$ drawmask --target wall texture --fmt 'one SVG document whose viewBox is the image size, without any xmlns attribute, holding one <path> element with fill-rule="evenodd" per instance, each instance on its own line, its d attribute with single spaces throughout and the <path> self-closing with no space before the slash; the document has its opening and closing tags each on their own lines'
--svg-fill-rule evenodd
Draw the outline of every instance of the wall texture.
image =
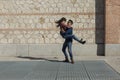
<svg viewBox="0 0 120 80">
<path fill-rule="evenodd" d="M 0 0 L 0 43 L 16 43 L 21 44 L 28 43 L 26 44 L 33 43 L 37 44 L 42 43 L 44 44 L 49 43 L 63 43 L 63 39 L 59 35 L 59 29 L 56 28 L 54 22 L 64 16 L 65 17 L 68 19 L 72 19 L 74 21 L 74 25 L 73 25 L 75 30 L 74 33 L 79 37 L 81 37 L 87 40 L 88 43 L 90 43 L 94 44 L 95 42 L 95 30 L 96 26 L 95 21 L 95 1 L 97 0 Z M 98 27 L 101 27 L 102 24 L 99 23 Z"/>
<path fill-rule="evenodd" d="M 10 44 L 14 44 L 13 45 L 15 48 L 12 49 L 16 49 L 13 53 L 15 52 L 16 53 L 11 55 L 15 55 L 19 53 L 27 53 L 21 50 L 23 49 L 18 50 L 19 46 L 21 49 L 20 45 L 23 45 L 24 47 L 24 44 L 28 46 L 30 44 L 38 45 L 39 43 L 42 47 L 42 45 L 46 45 L 46 49 L 49 48 L 46 44 L 50 44 L 51 45 L 55 44 L 59 44 L 63 43 L 64 39 L 59 35 L 59 29 L 56 28 L 55 25 L 56 26 L 54 22 L 62 17 L 66 17 L 68 19 L 72 19 L 74 22 L 74 26 L 73 24 L 74 30 L 74 34 L 80 38 L 84 38 L 87 42 L 90 47 L 94 45 L 96 46 L 92 47 L 90 53 L 96 54 L 98 49 L 95 48 L 97 48 L 96 45 L 100 44 L 104 44 L 104 0 L 0 0 L 0 37 L 1 51 L 4 48 L 8 48 L 8 53 L 9 51 Z M 87 48 L 87 52 L 90 56 L 89 51 L 89 47 L 85 48 L 84 47 L 82 48 L 86 51 Z M 6 52 L 2 51 L 0 52 L 3 56 L 4 52 L 7 56 L 9 54 Z M 34 49 L 34 48 L 39 50 L 41 48 L 37 48 L 33 47 L 32 49 Z M 29 52 L 28 48 L 27 48 L 24 50 Z M 51 53 L 57 53 L 57 51 L 55 52 L 52 51 Z M 78 46 L 77 48 L 76 46 L 75 48 L 79 50 Z M 43 54 L 45 50 L 41 53 L 42 54 Z M 80 53 L 80 51 L 76 52 L 79 53 Z M 50 48 L 53 49 L 53 48 L 54 47 Z M 58 48 L 61 49 L 61 48 L 62 47 Z"/>
<path fill-rule="evenodd" d="M 120 42 L 120 1 L 118 0 L 106 0 L 106 43 L 109 44 L 119 44 Z"/>
<path fill-rule="evenodd" d="M 105 47 L 106 51 L 106 55 L 111 56 L 120 56 L 120 1 L 118 0 L 106 0 L 106 27 L 105 31 L 106 37 L 105 35 L 106 39 L 105 38 L 106 45 L 106 49 Z"/>
</svg>

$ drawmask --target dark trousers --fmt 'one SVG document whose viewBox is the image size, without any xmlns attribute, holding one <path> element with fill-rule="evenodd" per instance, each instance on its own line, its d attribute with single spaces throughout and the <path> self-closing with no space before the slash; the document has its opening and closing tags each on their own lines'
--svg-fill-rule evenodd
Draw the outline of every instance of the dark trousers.
<svg viewBox="0 0 120 80">
<path fill-rule="evenodd" d="M 68 52 L 71 59 L 73 59 L 72 50 L 72 41 L 65 41 L 63 45 L 62 50 L 64 54 L 66 59 L 68 59 L 68 56 L 66 50 L 68 47 Z"/>
</svg>

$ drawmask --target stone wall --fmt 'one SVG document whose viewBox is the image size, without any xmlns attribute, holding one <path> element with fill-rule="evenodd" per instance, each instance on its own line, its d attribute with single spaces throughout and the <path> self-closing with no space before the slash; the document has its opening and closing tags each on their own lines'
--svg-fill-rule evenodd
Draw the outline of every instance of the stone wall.
<svg viewBox="0 0 120 80">
<path fill-rule="evenodd" d="M 95 43 L 95 0 L 0 0 L 0 43 L 17 43 L 21 44 L 28 43 L 33 43 L 37 44 L 42 43 L 63 43 L 63 39 L 59 35 L 59 29 L 56 28 L 54 22 L 64 16 L 65 17 L 68 19 L 72 19 L 74 21 L 74 25 L 73 25 L 75 30 L 74 33 L 79 37 L 81 37 L 87 40 L 88 43 Z"/>
<path fill-rule="evenodd" d="M 74 29 L 74 33 L 77 37 L 82 38 L 84 38 L 89 46 L 94 45 L 90 51 L 90 53 L 96 54 L 98 49 L 96 49 L 96 43 L 99 44 L 99 43 L 102 44 L 104 43 L 103 34 L 104 36 L 104 24 L 103 20 L 104 16 L 104 6 L 103 4 L 104 0 L 0 0 L 0 38 L 1 50 L 4 48 L 2 44 L 4 44 L 5 47 L 7 44 L 11 44 L 19 46 L 16 48 L 17 47 L 13 48 L 16 49 L 20 46 L 18 45 L 23 45 L 24 47 L 24 44 L 28 46 L 30 44 L 38 45 L 39 44 L 43 45 L 45 44 L 46 45 L 46 49 L 49 48 L 46 44 L 51 44 L 51 45 L 55 44 L 59 44 L 63 43 L 64 39 L 59 35 L 59 29 L 57 29 L 55 24 L 54 22 L 62 17 L 66 17 L 68 19 L 72 19 L 74 22 L 74 26 L 73 24 Z M 15 52 L 15 54 L 19 53 L 27 53 L 23 51 L 21 52 L 20 51 L 23 49 L 20 49 L 18 53 L 17 50 Z M 2 51 L 0 52 L 3 56 L 2 52 L 8 55 L 6 52 Z M 88 47 L 87 48 L 83 48 L 85 52 Z M 51 53 L 57 53 L 57 51 L 55 52 L 52 51 Z M 78 51 L 80 49 L 76 47 L 75 47 Z M 90 55 L 88 50 L 86 53 Z M 29 53 L 29 49 L 24 51 L 28 51 Z M 40 51 L 38 47 L 37 49 Z M 43 52 L 42 55 L 44 52 L 43 50 Z"/>
</svg>

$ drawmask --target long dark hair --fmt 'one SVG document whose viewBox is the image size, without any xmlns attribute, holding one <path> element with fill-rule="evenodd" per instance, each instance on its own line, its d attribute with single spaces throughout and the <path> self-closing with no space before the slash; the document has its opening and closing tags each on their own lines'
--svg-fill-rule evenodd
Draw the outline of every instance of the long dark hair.
<svg viewBox="0 0 120 80">
<path fill-rule="evenodd" d="M 66 21 L 66 18 L 62 17 L 61 19 L 55 22 L 57 25 L 56 27 L 60 27 L 60 23 L 63 21 Z"/>
</svg>

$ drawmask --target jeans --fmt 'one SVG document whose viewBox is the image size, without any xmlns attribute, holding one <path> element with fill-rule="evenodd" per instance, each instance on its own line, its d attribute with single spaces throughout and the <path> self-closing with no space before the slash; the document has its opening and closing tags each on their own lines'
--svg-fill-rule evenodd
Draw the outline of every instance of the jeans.
<svg viewBox="0 0 120 80">
<path fill-rule="evenodd" d="M 79 42 L 81 41 L 74 35 L 64 35 L 64 37 L 65 39 L 70 38 L 71 38 Z"/>
<path fill-rule="evenodd" d="M 63 45 L 62 50 L 64 54 L 66 59 L 68 59 L 68 56 L 66 50 L 68 46 L 68 50 L 70 58 L 73 59 L 72 50 L 72 42 L 70 41 L 65 41 Z"/>
<path fill-rule="evenodd" d="M 76 36 L 71 34 L 70 36 L 69 34 L 67 35 L 61 31 L 60 30 L 60 34 L 63 38 L 68 39 L 66 38 L 71 38 L 79 42 L 81 41 L 76 37 Z"/>
</svg>

